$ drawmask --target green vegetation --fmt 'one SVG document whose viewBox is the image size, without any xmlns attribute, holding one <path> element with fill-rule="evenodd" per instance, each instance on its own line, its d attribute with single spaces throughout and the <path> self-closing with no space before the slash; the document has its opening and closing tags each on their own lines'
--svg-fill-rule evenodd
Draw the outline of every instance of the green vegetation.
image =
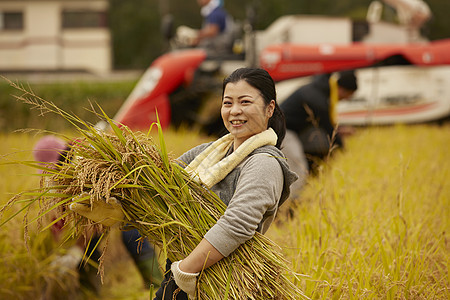
<svg viewBox="0 0 450 300">
<path fill-rule="evenodd" d="M 449 228 L 449 214 L 450 194 L 448 148 L 450 141 L 449 126 L 417 125 L 361 129 L 348 140 L 346 151 L 336 153 L 318 176 L 310 178 L 301 197 L 285 204 L 282 208 L 275 223 L 268 232 L 268 236 L 283 248 L 285 256 L 302 276 L 300 281 L 296 283 L 312 299 L 448 299 L 450 295 L 449 272 L 450 263 Z M 46 244 L 45 232 L 38 234 L 34 226 L 30 226 L 30 253 L 26 250 L 22 239 L 23 233 L 22 214 L 1 228 L 1 281 L 0 298 L 34 298 L 44 290 L 44 276 L 54 272 L 49 266 L 53 249 Z M 149 299 L 149 292 L 142 289 L 139 275 L 131 259 L 117 240 L 117 232 L 113 232 L 105 263 L 105 281 L 99 299 L 123 298 L 130 299 Z M 31 168 L 18 165 L 10 166 L 0 165 L 0 173 L 3 179 L 1 186 L 3 205 L 13 194 L 38 186 L 37 177 L 29 176 L 36 172 Z M 31 147 L 38 137 L 24 134 L 4 134 L 0 136 L 1 143 L 0 154 L 14 154 L 3 159 L 31 160 Z M 174 156 L 207 139 L 189 131 L 177 132 L 167 131 L 165 135 L 167 147 L 174 150 Z M 11 211 L 2 216 L 2 222 Z"/>
<path fill-rule="evenodd" d="M 124 102 L 136 84 L 138 78 L 126 80 L 110 81 L 96 81 L 80 80 L 71 82 L 47 83 L 42 82 L 38 83 L 28 83 L 25 79 L 18 82 L 26 87 L 30 86 L 35 93 L 44 99 L 54 102 L 57 106 L 80 117 L 82 119 L 88 122 L 96 122 L 97 120 L 93 114 L 85 108 L 90 108 L 90 103 L 98 103 L 105 111 L 108 115 L 113 116 Z M 70 129 L 69 124 L 59 116 L 43 117 L 36 110 L 15 100 L 14 95 L 20 95 L 20 92 L 9 84 L 6 80 L 0 78 L 0 131 L 7 132 L 18 129 L 31 128 L 47 129 L 53 131 L 61 131 Z M 11 81 L 15 78 L 7 78 Z"/>
</svg>

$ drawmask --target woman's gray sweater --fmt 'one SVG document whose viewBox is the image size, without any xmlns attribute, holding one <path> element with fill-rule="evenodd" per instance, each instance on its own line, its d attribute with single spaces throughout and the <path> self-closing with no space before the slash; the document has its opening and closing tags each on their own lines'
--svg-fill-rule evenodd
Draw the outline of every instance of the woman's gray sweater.
<svg viewBox="0 0 450 300">
<path fill-rule="evenodd" d="M 252 238 L 256 231 L 265 233 L 275 217 L 279 206 L 288 198 L 290 191 L 290 186 L 297 178 L 296 174 L 290 171 L 285 158 L 281 151 L 275 147 L 267 145 L 255 150 L 221 181 L 211 188 L 227 206 L 225 213 L 209 231 L 204 236 L 220 253 L 226 257 L 240 245 Z M 198 146 L 188 151 L 177 159 L 187 165 L 212 143 L 207 143 Z M 227 155 L 231 154 L 231 150 Z"/>
</svg>

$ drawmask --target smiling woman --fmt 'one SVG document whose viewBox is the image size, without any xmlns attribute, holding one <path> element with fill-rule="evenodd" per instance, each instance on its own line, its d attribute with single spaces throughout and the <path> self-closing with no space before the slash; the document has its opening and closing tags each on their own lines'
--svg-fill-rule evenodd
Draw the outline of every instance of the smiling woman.
<svg viewBox="0 0 450 300">
<path fill-rule="evenodd" d="M 223 87 L 221 115 L 225 126 L 230 133 L 216 141 L 195 147 L 181 156 L 179 160 L 189 173 L 214 191 L 227 206 L 224 214 L 211 228 L 193 251 L 183 260 L 172 263 L 168 260 L 166 268 L 171 271 L 167 273 L 166 278 L 157 294 L 156 299 L 169 299 L 179 288 L 183 291 L 177 295 L 176 299 L 194 298 L 200 292 L 196 289 L 197 277 L 204 268 L 208 268 L 229 255 L 258 232 L 264 233 L 272 222 L 279 207 L 289 196 L 290 186 L 296 179 L 296 175 L 290 171 L 279 148 L 285 133 L 284 117 L 276 102 L 276 95 L 274 82 L 268 73 L 263 69 L 242 68 L 237 70 L 224 80 Z M 273 174 L 269 178 L 262 174 Z"/>
</svg>

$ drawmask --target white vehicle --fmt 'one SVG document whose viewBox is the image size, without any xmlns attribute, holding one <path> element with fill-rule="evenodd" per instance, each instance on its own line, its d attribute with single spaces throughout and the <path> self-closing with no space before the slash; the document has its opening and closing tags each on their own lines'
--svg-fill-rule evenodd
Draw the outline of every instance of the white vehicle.
<svg viewBox="0 0 450 300">
<path fill-rule="evenodd" d="M 359 87 L 350 101 L 340 101 L 338 105 L 338 113 L 339 123 L 343 125 L 360 125 L 377 124 L 381 125 L 397 123 L 419 123 L 440 120 L 450 116 L 450 67 L 441 66 L 433 67 L 399 66 L 391 66 L 387 67 L 373 68 L 356 70 L 359 83 Z"/>
</svg>

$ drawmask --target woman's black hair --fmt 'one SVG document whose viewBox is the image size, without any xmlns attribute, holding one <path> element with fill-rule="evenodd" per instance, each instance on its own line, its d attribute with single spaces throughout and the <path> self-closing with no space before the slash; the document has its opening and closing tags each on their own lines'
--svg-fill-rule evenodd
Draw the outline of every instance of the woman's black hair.
<svg viewBox="0 0 450 300">
<path fill-rule="evenodd" d="M 278 137 L 276 146 L 279 150 L 286 134 L 286 124 L 284 115 L 277 103 L 275 84 L 272 78 L 266 70 L 258 68 L 238 68 L 234 72 L 224 79 L 222 97 L 223 97 L 226 85 L 229 83 L 236 83 L 242 80 L 246 81 L 250 85 L 260 91 L 266 105 L 270 104 L 271 100 L 275 100 L 275 108 L 272 117 L 269 119 L 268 126 L 274 130 Z"/>
</svg>

